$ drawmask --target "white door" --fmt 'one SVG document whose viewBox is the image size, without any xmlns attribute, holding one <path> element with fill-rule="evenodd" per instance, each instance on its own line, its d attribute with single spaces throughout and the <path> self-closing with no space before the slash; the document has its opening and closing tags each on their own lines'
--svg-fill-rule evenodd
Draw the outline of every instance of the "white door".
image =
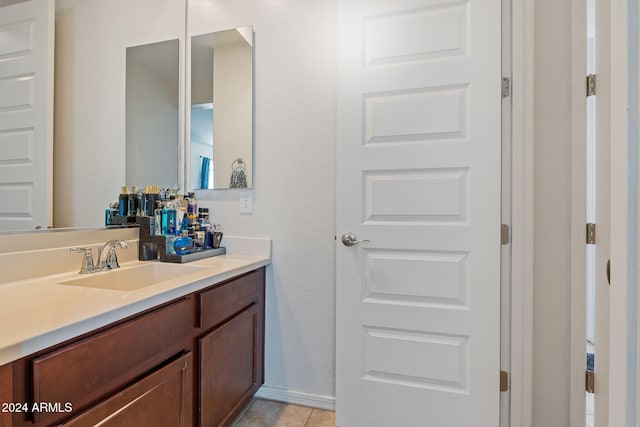
<svg viewBox="0 0 640 427">
<path fill-rule="evenodd" d="M 338 10 L 337 287 L 337 424 L 342 427 L 409 426 L 497 426 L 499 422 L 501 111 L 501 0 L 338 0 Z M 351 231 L 356 239 L 371 240 L 348 246 L 341 241 Z"/>
<path fill-rule="evenodd" d="M 54 0 L 32 0 L 0 8 L 0 201 L 0 230 L 23 230 L 52 225 L 53 74 Z"/>
</svg>

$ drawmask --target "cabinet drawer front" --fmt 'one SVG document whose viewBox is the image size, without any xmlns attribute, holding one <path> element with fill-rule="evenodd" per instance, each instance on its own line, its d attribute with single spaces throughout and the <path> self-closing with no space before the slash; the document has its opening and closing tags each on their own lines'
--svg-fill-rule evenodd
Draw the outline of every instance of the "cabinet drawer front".
<svg viewBox="0 0 640 427">
<path fill-rule="evenodd" d="M 188 353 L 109 398 L 69 421 L 60 425 L 66 427 L 97 426 L 131 426 L 142 427 L 173 426 L 192 426 L 192 402 L 190 398 L 192 390 L 191 361 L 191 354 Z"/>
<path fill-rule="evenodd" d="M 204 329 L 210 328 L 223 322 L 250 305 L 261 301 L 264 294 L 264 269 L 261 269 L 217 286 L 207 291 L 200 293 L 200 327 Z"/>
<path fill-rule="evenodd" d="M 72 403 L 74 410 L 79 409 L 121 386 L 135 377 L 147 371 L 176 353 L 176 344 L 189 335 L 193 326 L 193 299 L 184 299 L 125 323 L 33 360 L 33 397 L 35 402 L 53 402 Z M 43 419 L 48 413 L 34 413 L 35 420 Z"/>
</svg>

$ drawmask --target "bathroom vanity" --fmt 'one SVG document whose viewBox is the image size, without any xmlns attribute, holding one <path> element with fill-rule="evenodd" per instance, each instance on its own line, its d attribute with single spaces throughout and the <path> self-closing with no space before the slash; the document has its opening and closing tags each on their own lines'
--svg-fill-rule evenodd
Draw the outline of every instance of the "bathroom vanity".
<svg viewBox="0 0 640 427">
<path fill-rule="evenodd" d="M 20 292 L 35 293 L 57 292 L 66 294 L 64 299 L 49 298 L 57 308 L 45 308 L 43 300 L 32 306 L 40 308 L 38 328 L 49 327 L 11 346 L 7 337 L 0 345 L 0 360 L 13 359 L 0 365 L 0 426 L 92 426 L 108 420 L 104 425 L 125 426 L 225 426 L 231 424 L 263 382 L 265 290 L 265 267 L 270 261 L 268 257 L 230 254 L 185 265 L 168 265 L 173 269 L 187 268 L 184 275 L 175 274 L 143 288 L 117 289 L 100 278 L 115 272 L 124 277 L 135 277 L 135 271 L 141 268 L 148 272 L 149 265 L 167 266 L 156 262 L 131 262 L 119 271 L 98 273 L 97 280 L 88 280 L 91 275 L 61 274 L 0 286 L 0 295 L 16 296 Z M 63 303 L 70 298 L 72 304 L 89 303 L 95 299 L 103 304 L 92 304 L 96 312 L 77 306 L 79 314 L 69 314 L 70 305 Z M 26 326 L 14 328 L 23 334 L 30 328 Z M 73 281 L 87 280 L 81 287 Z M 41 325 L 49 319 L 50 325 Z"/>
</svg>

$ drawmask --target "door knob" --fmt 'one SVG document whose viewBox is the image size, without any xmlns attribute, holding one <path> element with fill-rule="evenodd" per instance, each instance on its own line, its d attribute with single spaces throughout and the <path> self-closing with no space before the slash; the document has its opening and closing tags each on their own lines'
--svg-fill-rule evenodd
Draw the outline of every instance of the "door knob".
<svg viewBox="0 0 640 427">
<path fill-rule="evenodd" d="M 361 243 L 366 242 L 370 242 L 370 240 L 362 239 L 364 240 L 357 240 L 357 238 L 355 234 L 351 232 L 348 232 L 343 234 L 341 239 L 343 244 L 346 246 L 352 246 Z"/>
</svg>

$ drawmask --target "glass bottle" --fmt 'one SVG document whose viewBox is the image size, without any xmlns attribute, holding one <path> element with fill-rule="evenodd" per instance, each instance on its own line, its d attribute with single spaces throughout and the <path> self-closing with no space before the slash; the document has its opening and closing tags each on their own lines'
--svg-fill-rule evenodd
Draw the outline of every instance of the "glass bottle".
<svg viewBox="0 0 640 427">
<path fill-rule="evenodd" d="M 220 247 L 221 242 L 223 235 L 222 231 L 220 229 L 220 224 L 215 224 L 213 233 L 212 234 L 212 247 L 216 249 Z"/>
<path fill-rule="evenodd" d="M 180 236 L 174 240 L 174 247 L 175 253 L 179 255 L 183 255 L 190 254 L 192 250 L 193 246 L 193 239 L 188 236 L 188 230 L 182 230 Z"/>
</svg>

